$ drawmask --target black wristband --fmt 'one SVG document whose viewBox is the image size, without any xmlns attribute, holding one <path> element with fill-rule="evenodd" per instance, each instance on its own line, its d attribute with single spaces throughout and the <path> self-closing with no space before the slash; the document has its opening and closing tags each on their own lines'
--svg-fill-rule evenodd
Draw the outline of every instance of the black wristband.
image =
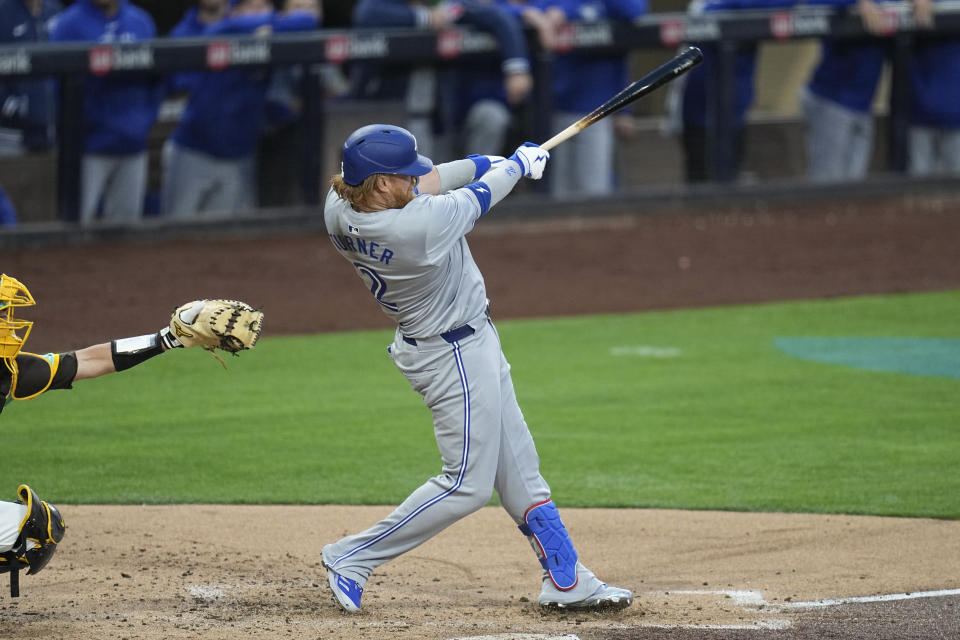
<svg viewBox="0 0 960 640">
<path fill-rule="evenodd" d="M 182 348 L 185 346 L 174 336 L 169 327 L 163 327 L 158 333 L 159 340 L 163 347 L 167 349 L 178 348 Z"/>
<path fill-rule="evenodd" d="M 156 333 L 135 337 L 115 340 L 111 342 L 111 353 L 115 370 L 119 372 L 135 366 L 163 352 L 163 348 L 160 344 L 160 334 Z"/>
</svg>

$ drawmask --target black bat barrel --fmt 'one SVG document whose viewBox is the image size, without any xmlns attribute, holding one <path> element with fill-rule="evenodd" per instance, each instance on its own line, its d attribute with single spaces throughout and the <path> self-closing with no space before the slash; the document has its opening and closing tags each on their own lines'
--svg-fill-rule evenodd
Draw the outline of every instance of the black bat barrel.
<svg viewBox="0 0 960 640">
<path fill-rule="evenodd" d="M 697 47 L 689 47 L 675 57 L 646 74 L 620 91 L 581 120 L 585 127 L 621 109 L 673 79 L 687 72 L 702 62 L 704 53 Z"/>
</svg>

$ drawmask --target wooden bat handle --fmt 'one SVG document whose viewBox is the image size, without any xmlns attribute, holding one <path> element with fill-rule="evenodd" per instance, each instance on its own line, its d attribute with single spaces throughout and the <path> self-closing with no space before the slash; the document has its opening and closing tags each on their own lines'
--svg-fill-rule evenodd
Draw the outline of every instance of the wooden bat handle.
<svg viewBox="0 0 960 640">
<path fill-rule="evenodd" d="M 548 150 L 571 138 L 581 131 L 585 127 L 581 126 L 581 121 L 577 121 L 548 140 L 539 146 L 546 150 Z"/>
</svg>

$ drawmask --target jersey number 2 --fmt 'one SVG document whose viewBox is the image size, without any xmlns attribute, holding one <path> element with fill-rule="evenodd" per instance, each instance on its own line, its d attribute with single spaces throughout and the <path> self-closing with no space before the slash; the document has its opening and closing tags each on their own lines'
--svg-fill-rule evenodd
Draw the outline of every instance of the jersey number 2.
<svg viewBox="0 0 960 640">
<path fill-rule="evenodd" d="M 378 273 L 369 267 L 361 263 L 355 262 L 354 265 L 361 276 L 369 279 L 371 284 L 369 289 L 376 299 L 378 303 L 390 311 L 397 312 L 399 307 L 396 304 L 385 301 L 384 297 L 386 293 L 387 287 L 386 283 Z"/>
</svg>

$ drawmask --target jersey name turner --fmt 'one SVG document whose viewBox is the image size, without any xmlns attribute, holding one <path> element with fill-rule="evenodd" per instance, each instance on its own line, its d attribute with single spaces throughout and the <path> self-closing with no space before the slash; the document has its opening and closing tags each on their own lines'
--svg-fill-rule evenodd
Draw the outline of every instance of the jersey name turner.
<svg viewBox="0 0 960 640">
<path fill-rule="evenodd" d="M 393 251 L 382 246 L 378 243 L 373 241 L 367 241 L 362 238 L 336 234 L 329 234 L 330 239 L 339 249 L 368 256 L 384 264 L 389 264 L 391 259 L 394 255 Z"/>
</svg>

